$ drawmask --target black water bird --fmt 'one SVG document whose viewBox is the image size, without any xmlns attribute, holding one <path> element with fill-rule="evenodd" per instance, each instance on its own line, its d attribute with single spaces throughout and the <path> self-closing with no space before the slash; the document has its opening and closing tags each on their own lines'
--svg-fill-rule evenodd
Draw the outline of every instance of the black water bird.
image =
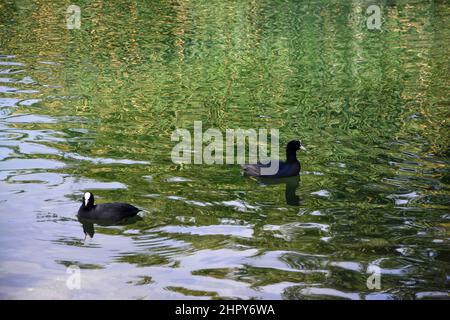
<svg viewBox="0 0 450 320">
<path fill-rule="evenodd" d="M 90 192 L 86 192 L 83 197 L 83 202 L 81 206 L 78 211 L 78 218 L 83 219 L 88 219 L 100 221 L 106 221 L 117 222 L 127 218 L 135 217 L 141 209 L 135 207 L 129 204 L 125 203 L 107 203 L 95 205 L 94 202 L 94 195 Z"/>
<path fill-rule="evenodd" d="M 299 140 L 293 140 L 287 143 L 286 150 L 286 161 L 272 160 L 266 164 L 259 163 L 253 164 L 249 164 L 241 165 L 245 175 L 250 176 L 256 177 L 273 178 L 279 178 L 290 177 L 299 175 L 301 167 L 300 163 L 297 158 L 296 153 L 299 150 L 306 150 L 306 149 Z M 275 173 L 271 174 L 266 174 L 260 170 L 267 168 L 266 169 L 274 165 L 273 161 L 278 161 L 278 169 Z"/>
</svg>

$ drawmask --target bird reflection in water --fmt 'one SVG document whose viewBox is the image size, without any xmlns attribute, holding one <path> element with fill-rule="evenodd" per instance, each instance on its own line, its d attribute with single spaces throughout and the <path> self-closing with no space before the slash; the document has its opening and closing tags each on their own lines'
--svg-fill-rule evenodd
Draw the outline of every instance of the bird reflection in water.
<svg viewBox="0 0 450 320">
<path fill-rule="evenodd" d="M 118 222 L 108 221 L 101 221 L 97 220 L 89 219 L 78 218 L 78 220 L 82 225 L 83 231 L 85 236 L 83 241 L 87 241 L 85 240 L 89 238 L 91 239 L 94 237 L 95 231 L 95 225 L 102 226 L 100 227 L 117 226 L 121 226 L 130 225 L 135 223 L 138 221 L 142 220 L 142 217 L 138 216 L 133 216 L 135 217 L 124 219 Z"/>
<path fill-rule="evenodd" d="M 301 202 L 301 198 L 296 194 L 296 191 L 299 186 L 300 182 L 300 178 L 297 174 L 297 176 L 288 177 L 284 178 L 263 178 L 261 177 L 257 178 L 258 182 L 264 185 L 268 185 L 285 184 L 285 200 L 288 205 L 295 206 L 299 206 Z"/>
</svg>

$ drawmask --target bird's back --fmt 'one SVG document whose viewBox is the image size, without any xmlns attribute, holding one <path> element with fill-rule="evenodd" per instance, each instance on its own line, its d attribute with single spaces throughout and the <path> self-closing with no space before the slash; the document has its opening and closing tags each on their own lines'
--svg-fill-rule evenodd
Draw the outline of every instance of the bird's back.
<svg viewBox="0 0 450 320">
<path fill-rule="evenodd" d="M 92 209 L 80 208 L 78 215 L 82 218 L 105 220 L 117 221 L 123 219 L 133 217 L 141 210 L 131 205 L 126 203 L 107 203 L 95 205 Z"/>
<path fill-rule="evenodd" d="M 267 164 L 263 164 L 259 162 L 256 164 L 246 164 L 241 166 L 243 170 L 245 175 L 257 177 L 275 177 L 273 178 L 288 177 L 298 175 L 300 170 L 300 164 L 298 161 L 292 162 L 287 162 L 279 161 L 278 165 L 278 169 L 276 173 L 268 175 L 262 174 L 261 169 L 268 168 L 272 165 L 272 161 Z"/>
</svg>

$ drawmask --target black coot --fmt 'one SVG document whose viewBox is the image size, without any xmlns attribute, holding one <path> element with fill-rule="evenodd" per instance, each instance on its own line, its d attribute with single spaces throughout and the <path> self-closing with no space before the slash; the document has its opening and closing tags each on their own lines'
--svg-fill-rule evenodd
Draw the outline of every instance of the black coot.
<svg viewBox="0 0 450 320">
<path fill-rule="evenodd" d="M 78 218 L 85 219 L 100 220 L 117 222 L 123 219 L 128 218 L 135 216 L 141 210 L 129 204 L 125 203 L 107 203 L 95 205 L 94 202 L 94 197 L 92 193 L 86 192 L 84 195 L 82 204 L 78 211 Z"/>
<path fill-rule="evenodd" d="M 286 161 L 272 160 L 273 161 L 278 161 L 278 170 L 276 173 L 268 175 L 261 173 L 261 169 L 270 167 L 272 163 L 264 164 L 259 163 L 255 164 L 250 164 L 242 165 L 243 170 L 245 175 L 249 176 L 269 178 L 279 178 L 290 177 L 298 175 L 300 171 L 301 167 L 300 162 L 297 160 L 296 153 L 299 149 L 306 150 L 299 140 L 292 140 L 287 144 L 286 149 Z"/>
</svg>

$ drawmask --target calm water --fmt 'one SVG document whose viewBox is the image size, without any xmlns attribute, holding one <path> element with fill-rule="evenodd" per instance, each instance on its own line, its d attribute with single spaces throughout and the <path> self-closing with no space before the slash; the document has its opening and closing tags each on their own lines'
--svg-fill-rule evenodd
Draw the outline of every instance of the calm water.
<svg viewBox="0 0 450 320">
<path fill-rule="evenodd" d="M 450 5 L 445 1 L 381 1 L 382 30 L 367 30 L 365 12 L 369 1 L 151 1 L 73 1 L 81 7 L 81 30 L 66 30 L 65 14 L 68 2 L 0 0 L 0 298 L 95 298 L 168 299 L 198 298 L 315 299 L 319 298 L 380 299 L 449 298 L 450 276 L 449 147 L 448 120 Z M 309 151 L 299 153 L 303 166 L 300 181 L 269 185 L 242 177 L 238 165 L 178 165 L 171 163 L 171 132 L 176 128 L 192 129 L 194 120 L 203 121 L 204 128 L 279 128 L 283 144 L 296 137 L 303 140 Z M 94 191 L 98 202 L 124 201 L 146 209 L 142 220 L 128 225 L 96 226 L 93 238 L 84 240 L 83 228 L 76 216 L 83 191 Z M 68 290 L 66 267 L 73 265 L 81 267 L 81 290 Z M 381 289 L 368 289 L 366 281 L 373 267 L 380 267 Z"/>
</svg>

